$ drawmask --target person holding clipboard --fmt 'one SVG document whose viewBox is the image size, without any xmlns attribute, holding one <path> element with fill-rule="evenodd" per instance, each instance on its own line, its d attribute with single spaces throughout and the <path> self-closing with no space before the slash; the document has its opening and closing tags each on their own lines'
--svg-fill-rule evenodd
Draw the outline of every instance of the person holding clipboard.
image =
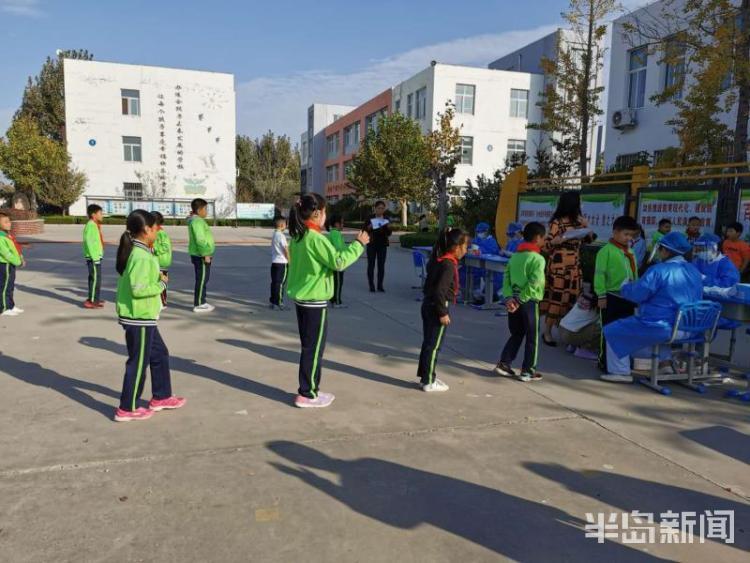
<svg viewBox="0 0 750 563">
<path fill-rule="evenodd" d="M 370 237 L 370 241 L 367 247 L 367 259 L 368 263 L 367 274 L 370 292 L 376 292 L 375 277 L 375 267 L 377 262 L 378 275 L 377 276 L 377 292 L 385 292 L 384 287 L 385 265 L 389 243 L 389 238 L 392 233 L 389 220 L 385 216 L 386 204 L 382 201 L 376 201 L 374 208 L 375 214 L 369 219 L 364 228 Z"/>
</svg>

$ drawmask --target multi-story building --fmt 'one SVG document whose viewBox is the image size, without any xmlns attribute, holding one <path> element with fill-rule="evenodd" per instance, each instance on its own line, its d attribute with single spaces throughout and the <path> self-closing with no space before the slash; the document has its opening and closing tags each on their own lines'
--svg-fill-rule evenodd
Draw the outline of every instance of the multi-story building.
<svg viewBox="0 0 750 563">
<path fill-rule="evenodd" d="M 353 157 L 358 151 L 361 143 L 371 129 L 377 129 L 379 118 L 391 112 L 392 90 L 389 88 L 341 117 L 325 128 L 326 151 L 325 170 L 325 194 L 328 199 L 335 202 L 343 196 L 353 192 L 347 183 L 348 170 Z"/>
<path fill-rule="evenodd" d="M 662 150 L 680 145 L 672 126 L 666 124 L 676 115 L 676 106 L 671 103 L 656 104 L 651 98 L 682 81 L 682 89 L 674 94 L 678 97 L 684 96 L 693 79 L 685 61 L 677 60 L 674 56 L 664 57 L 664 50 L 674 45 L 667 39 L 660 47 L 654 47 L 652 38 L 639 39 L 639 35 L 630 31 L 628 24 L 632 24 L 636 30 L 640 25 L 648 29 L 668 28 L 662 21 L 665 9 L 681 14 L 682 3 L 662 0 L 628 14 L 614 21 L 610 54 L 609 95 L 607 118 L 607 139 L 604 156 L 606 166 L 629 168 L 640 159 L 644 151 L 657 161 Z M 733 130 L 735 124 L 737 107 L 736 103 L 732 110 L 721 115 L 720 119 Z"/>
<path fill-rule="evenodd" d="M 543 136 L 539 131 L 527 128 L 528 123 L 537 122 L 542 118 L 537 103 L 542 92 L 544 78 L 541 74 L 452 65 L 433 62 L 430 66 L 393 88 L 393 110 L 416 120 L 426 135 L 438 125 L 438 113 L 443 112 L 447 101 L 456 105 L 455 126 L 460 128 L 461 140 L 461 160 L 452 183 L 458 187 L 466 186 L 467 179 L 474 181 L 481 174 L 491 177 L 494 171 L 504 166 L 506 159 L 514 153 L 532 154 L 541 142 Z"/>
<path fill-rule="evenodd" d="M 300 179 L 302 192 L 315 192 L 325 196 L 326 175 L 325 164 L 327 151 L 325 133 L 325 128 L 344 115 L 356 108 L 352 106 L 315 103 L 309 106 L 307 114 L 307 131 L 302 134 L 300 150 L 307 158 L 301 158 L 301 175 Z"/>
<path fill-rule="evenodd" d="M 552 33 L 514 51 L 494 61 L 487 66 L 492 69 L 540 74 L 545 75 L 543 90 L 552 78 L 546 75 L 542 64 L 543 58 L 552 61 L 557 60 L 560 49 L 576 49 L 577 40 L 570 30 L 558 29 Z M 588 138 L 588 174 L 594 173 L 601 156 L 605 129 L 600 119 L 595 115 L 591 121 Z M 602 86 L 604 82 L 603 70 L 592 78 L 592 89 Z M 531 159 L 533 164 L 533 153 L 529 153 Z M 599 50 L 603 48 L 603 44 L 598 46 Z M 601 102 L 607 102 L 603 98 Z"/>
<path fill-rule="evenodd" d="M 81 60 L 66 59 L 64 65 L 66 140 L 73 165 L 86 174 L 88 181 L 85 195 L 70 208 L 72 214 L 85 215 L 86 200 L 122 199 L 122 203 L 110 212 L 127 212 L 130 202 L 200 197 L 214 201 L 219 214 L 233 211 L 236 176 L 235 151 L 235 96 L 233 75 L 221 73 Z M 169 213 L 181 214 L 186 210 L 184 204 L 178 209 L 167 206 L 159 208 Z"/>
</svg>

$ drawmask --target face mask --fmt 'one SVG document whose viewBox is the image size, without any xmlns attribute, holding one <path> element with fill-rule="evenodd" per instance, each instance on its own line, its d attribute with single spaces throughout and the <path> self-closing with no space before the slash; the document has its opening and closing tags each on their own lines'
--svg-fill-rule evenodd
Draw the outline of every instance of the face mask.
<svg viewBox="0 0 750 563">
<path fill-rule="evenodd" d="M 481 239 L 486 239 L 488 237 L 488 233 L 484 232 L 483 233 L 479 233 L 478 236 Z"/>
</svg>

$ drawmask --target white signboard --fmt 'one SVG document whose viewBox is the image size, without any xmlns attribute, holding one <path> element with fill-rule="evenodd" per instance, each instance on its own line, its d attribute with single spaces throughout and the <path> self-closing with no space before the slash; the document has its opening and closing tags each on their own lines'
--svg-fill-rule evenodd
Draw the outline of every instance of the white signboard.
<svg viewBox="0 0 750 563">
<path fill-rule="evenodd" d="M 239 219 L 272 220 L 275 218 L 275 204 L 257 203 L 237 203 L 236 208 L 236 217 Z"/>
<path fill-rule="evenodd" d="M 741 190 L 740 200 L 738 208 L 738 216 L 737 221 L 741 223 L 744 227 L 742 237 L 745 241 L 750 241 L 750 188 Z"/>
<path fill-rule="evenodd" d="M 689 218 L 695 216 L 701 220 L 701 232 L 713 232 L 715 228 L 718 194 L 717 190 L 700 191 L 641 192 L 639 196 L 638 209 L 638 219 L 645 231 L 648 240 L 657 229 L 659 221 L 665 218 L 671 221 L 673 230 L 685 233 Z"/>
</svg>

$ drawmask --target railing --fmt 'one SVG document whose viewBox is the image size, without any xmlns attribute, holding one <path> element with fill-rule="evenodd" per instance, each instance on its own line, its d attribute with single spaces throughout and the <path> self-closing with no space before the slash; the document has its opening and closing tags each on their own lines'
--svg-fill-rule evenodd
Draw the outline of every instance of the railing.
<svg viewBox="0 0 750 563">
<path fill-rule="evenodd" d="M 166 218 L 184 218 L 191 214 L 191 198 L 148 198 L 132 199 L 120 196 L 105 196 L 85 195 L 86 206 L 93 203 L 102 206 L 105 215 L 113 215 L 126 216 L 136 209 L 143 209 L 149 211 L 158 211 Z M 208 204 L 208 215 L 216 221 L 216 213 L 215 200 L 206 200 Z"/>
</svg>

